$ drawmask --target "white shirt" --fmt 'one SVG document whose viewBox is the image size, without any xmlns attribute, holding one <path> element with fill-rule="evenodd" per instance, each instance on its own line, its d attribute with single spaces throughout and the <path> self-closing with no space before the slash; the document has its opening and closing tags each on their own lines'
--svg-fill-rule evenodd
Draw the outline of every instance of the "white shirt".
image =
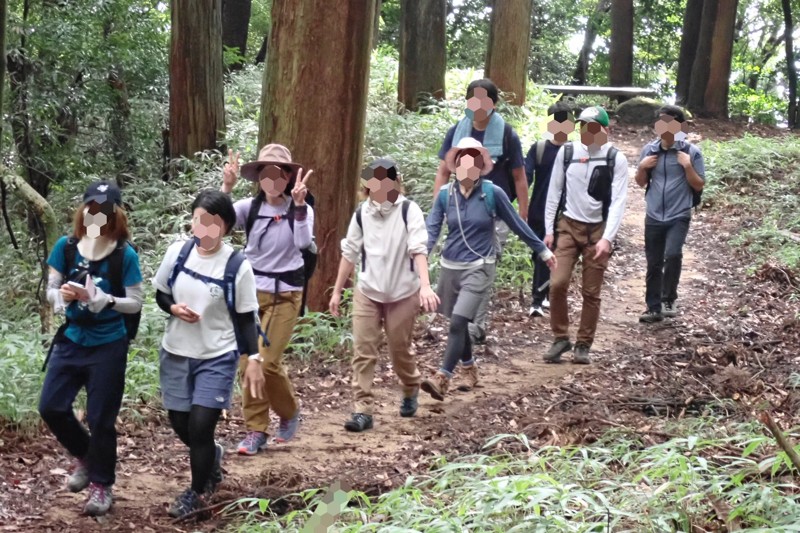
<svg viewBox="0 0 800 533">
<path fill-rule="evenodd" d="M 233 323 L 225 301 L 224 292 L 221 286 L 198 280 L 182 271 L 178 274 L 171 290 L 167 284 L 184 241 L 178 241 L 169 247 L 161 264 L 152 281 L 155 288 L 173 297 L 176 303 L 185 303 L 200 315 L 199 321 L 192 324 L 170 315 L 161 347 L 173 354 L 196 359 L 210 359 L 237 349 Z M 222 280 L 228 259 L 234 250 L 224 242 L 219 251 L 209 256 L 200 255 L 195 246 L 187 257 L 185 267 L 207 277 Z M 236 276 L 236 313 L 257 311 L 259 307 L 256 294 L 255 278 L 249 262 L 244 260 Z"/>
</svg>

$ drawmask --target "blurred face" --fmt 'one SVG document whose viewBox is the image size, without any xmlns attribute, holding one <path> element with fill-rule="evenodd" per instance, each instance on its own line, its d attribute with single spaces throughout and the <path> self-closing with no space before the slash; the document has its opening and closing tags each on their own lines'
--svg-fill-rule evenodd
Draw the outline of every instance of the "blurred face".
<svg viewBox="0 0 800 533">
<path fill-rule="evenodd" d="M 596 122 L 581 122 L 580 126 L 581 142 L 591 149 L 597 149 L 608 142 L 608 130 L 600 124 Z"/>
<path fill-rule="evenodd" d="M 383 205 L 388 204 L 393 204 L 397 199 L 399 195 L 399 183 L 389 178 L 388 173 L 388 169 L 383 167 L 378 167 L 374 169 L 366 168 L 362 174 L 362 183 L 368 191 L 370 200 Z"/>
<path fill-rule="evenodd" d="M 467 101 L 467 107 L 465 111 L 466 116 L 475 121 L 485 121 L 495 109 L 494 103 L 488 95 L 487 90 L 481 87 L 474 88 L 473 94 Z"/>
<path fill-rule="evenodd" d="M 218 215 L 212 215 L 202 208 L 198 208 L 193 212 L 192 225 L 192 231 L 197 243 L 198 247 L 206 251 L 214 251 L 220 244 L 225 233 L 225 226 L 222 218 Z"/>
<path fill-rule="evenodd" d="M 553 141 L 558 144 L 563 144 L 567 142 L 569 136 L 575 129 L 575 124 L 572 120 L 570 114 L 567 112 L 560 112 L 549 116 L 547 126 L 548 133 L 552 136 Z"/>
<path fill-rule="evenodd" d="M 685 122 L 683 123 L 679 122 L 669 115 L 662 114 L 656 122 L 654 126 L 654 129 L 657 135 L 668 145 L 672 144 L 681 137 L 680 133 L 685 133 Z"/>
<path fill-rule="evenodd" d="M 273 197 L 281 196 L 284 192 L 291 179 L 291 174 L 290 170 L 285 168 L 274 165 L 266 165 L 261 171 L 259 177 L 260 186 L 266 195 Z"/>
<path fill-rule="evenodd" d="M 462 186 L 469 189 L 473 187 L 476 182 L 480 179 L 482 170 L 484 166 L 482 154 L 476 150 L 467 149 L 462 151 L 458 156 L 456 162 L 456 178 Z"/>
<path fill-rule="evenodd" d="M 95 239 L 101 236 L 108 228 L 110 220 L 114 212 L 114 204 L 109 202 L 101 204 L 94 202 L 90 202 L 84 209 L 83 224 L 88 238 Z"/>
</svg>

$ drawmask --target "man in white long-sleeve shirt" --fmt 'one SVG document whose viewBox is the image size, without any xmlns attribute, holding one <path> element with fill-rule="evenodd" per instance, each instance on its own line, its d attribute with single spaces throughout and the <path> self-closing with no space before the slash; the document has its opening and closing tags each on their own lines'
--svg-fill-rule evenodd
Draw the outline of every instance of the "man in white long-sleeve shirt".
<svg viewBox="0 0 800 533">
<path fill-rule="evenodd" d="M 559 151 L 553 165 L 545 213 L 545 243 L 556 252 L 558 267 L 551 275 L 550 298 L 550 310 L 551 326 L 555 339 L 543 360 L 555 363 L 560 362 L 561 355 L 573 348 L 570 340 L 567 292 L 575 263 L 582 257 L 582 291 L 583 303 L 572 363 L 586 364 L 590 362 L 589 351 L 594 339 L 600 308 L 602 283 L 614 240 L 621 224 L 627 192 L 628 170 L 626 157 L 608 142 L 609 116 L 602 107 L 589 107 L 583 111 L 578 119 L 581 135 L 581 142 L 566 143 Z"/>
</svg>

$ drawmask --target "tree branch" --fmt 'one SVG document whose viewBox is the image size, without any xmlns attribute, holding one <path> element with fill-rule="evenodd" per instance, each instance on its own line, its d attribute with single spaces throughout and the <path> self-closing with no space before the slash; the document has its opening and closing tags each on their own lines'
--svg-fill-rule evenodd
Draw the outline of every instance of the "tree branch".
<svg viewBox="0 0 800 533">
<path fill-rule="evenodd" d="M 759 417 L 760 421 L 767 426 L 779 445 L 787 455 L 797 471 L 800 472 L 800 457 L 781 429 L 768 412 L 764 411 Z"/>
</svg>

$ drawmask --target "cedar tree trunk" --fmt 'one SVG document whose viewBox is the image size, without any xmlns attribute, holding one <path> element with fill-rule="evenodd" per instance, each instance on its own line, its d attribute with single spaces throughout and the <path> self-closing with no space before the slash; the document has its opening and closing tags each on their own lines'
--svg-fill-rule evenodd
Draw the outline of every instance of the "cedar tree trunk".
<svg viewBox="0 0 800 533">
<path fill-rule="evenodd" d="M 532 0 L 495 0 L 492 9 L 485 70 L 485 77 L 492 79 L 500 90 L 515 95 L 509 102 L 520 106 L 525 102 L 526 94 L 527 66 L 530 47 L 532 7 Z"/>
<path fill-rule="evenodd" d="M 446 0 L 403 1 L 401 5 L 398 99 L 406 110 L 417 111 L 422 96 L 423 101 L 427 94 L 438 99 L 444 98 L 445 88 L 446 54 L 446 35 L 445 31 L 446 7 Z"/>
</svg>

